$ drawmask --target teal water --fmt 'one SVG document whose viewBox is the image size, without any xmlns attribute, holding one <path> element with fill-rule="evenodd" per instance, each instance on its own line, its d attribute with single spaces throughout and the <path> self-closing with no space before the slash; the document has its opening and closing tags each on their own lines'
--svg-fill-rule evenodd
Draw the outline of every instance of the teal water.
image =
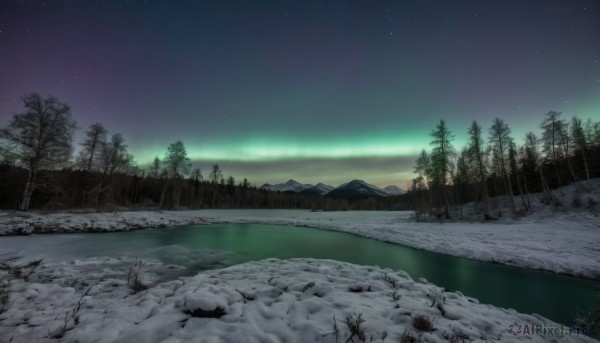
<svg viewBox="0 0 600 343">
<path fill-rule="evenodd" d="M 373 265 L 406 271 L 415 279 L 423 277 L 429 281 L 447 289 L 460 291 L 464 294 L 497 306 L 515 309 L 524 313 L 537 313 L 563 324 L 571 323 L 578 309 L 584 309 L 600 306 L 599 282 L 545 272 L 477 261 L 434 253 L 378 241 L 343 233 L 298 227 L 254 224 L 215 224 L 172 228 L 96 234 L 78 234 L 44 235 L 21 237 L 5 237 L 0 239 L 2 251 L 17 250 L 24 256 L 42 257 L 47 261 L 69 260 L 99 256 L 119 257 L 124 256 L 151 257 L 165 262 L 187 266 L 186 274 L 191 275 L 205 269 L 218 268 L 243 262 L 268 258 L 311 258 L 332 259 L 365 265 Z"/>
</svg>

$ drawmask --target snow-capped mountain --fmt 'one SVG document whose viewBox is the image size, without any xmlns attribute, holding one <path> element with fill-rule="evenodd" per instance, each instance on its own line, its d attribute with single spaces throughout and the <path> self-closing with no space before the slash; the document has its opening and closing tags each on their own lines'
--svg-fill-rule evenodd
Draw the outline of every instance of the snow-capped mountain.
<svg viewBox="0 0 600 343">
<path fill-rule="evenodd" d="M 343 184 L 336 188 L 326 194 L 326 196 L 330 197 L 353 198 L 359 198 L 373 196 L 391 196 L 387 192 L 376 186 L 369 184 L 362 180 L 353 180 L 349 182 L 344 184 Z"/>
<path fill-rule="evenodd" d="M 309 184 L 302 184 L 290 178 L 287 182 L 273 185 L 266 183 L 259 188 L 273 191 L 277 191 L 284 192 L 289 191 L 296 192 L 300 192 L 305 189 L 313 187 L 313 185 Z"/>
<path fill-rule="evenodd" d="M 335 187 L 321 183 L 318 183 L 318 184 L 312 187 L 300 191 L 300 195 L 301 194 L 324 195 L 334 189 Z"/>
<path fill-rule="evenodd" d="M 383 189 L 388 195 L 393 196 L 401 195 L 406 193 L 406 191 L 402 189 L 395 185 L 389 185 L 383 188 Z"/>
<path fill-rule="evenodd" d="M 288 192 L 294 192 L 306 195 L 316 195 L 321 196 L 325 195 L 335 197 L 356 198 L 374 196 L 394 196 L 406 193 L 404 190 L 394 185 L 387 186 L 383 189 L 368 183 L 362 180 L 353 180 L 336 187 L 321 183 L 316 185 L 304 184 L 291 179 L 284 183 L 274 184 L 266 183 L 259 188 L 271 191 Z"/>
</svg>

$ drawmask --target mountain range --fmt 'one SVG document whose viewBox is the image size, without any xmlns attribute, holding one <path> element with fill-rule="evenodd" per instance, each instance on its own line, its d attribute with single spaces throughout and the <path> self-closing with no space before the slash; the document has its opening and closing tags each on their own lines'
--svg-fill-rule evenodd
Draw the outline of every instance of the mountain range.
<svg viewBox="0 0 600 343">
<path fill-rule="evenodd" d="M 407 192 L 395 185 L 390 185 L 383 188 L 383 189 L 368 183 L 362 180 L 353 180 L 336 187 L 320 183 L 315 185 L 309 184 L 303 184 L 292 179 L 284 183 L 276 184 L 264 184 L 259 188 L 271 191 L 288 192 L 301 193 L 299 194 L 322 196 L 344 198 L 362 198 L 372 196 L 384 197 L 401 195 Z"/>
</svg>

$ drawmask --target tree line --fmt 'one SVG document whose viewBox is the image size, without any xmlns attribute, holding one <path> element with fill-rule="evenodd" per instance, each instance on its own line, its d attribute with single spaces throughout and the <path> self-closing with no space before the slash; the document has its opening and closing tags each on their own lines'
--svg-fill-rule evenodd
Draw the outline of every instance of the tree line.
<svg viewBox="0 0 600 343">
<path fill-rule="evenodd" d="M 565 120 L 560 112 L 548 111 L 540 123 L 541 136 L 529 130 L 521 140 L 517 141 L 512 135 L 509 124 L 500 118 L 495 118 L 487 130 L 487 136 L 479 123 L 475 120 L 467 130 L 468 140 L 467 145 L 458 150 L 453 146 L 454 133 L 449 129 L 445 120 L 440 120 L 430 134 L 430 149 L 423 149 L 417 157 L 414 167 L 416 177 L 412 179 L 410 193 L 410 207 L 416 210 L 418 214 L 432 214 L 439 217 L 451 218 L 451 205 L 474 202 L 482 207 L 486 219 L 493 219 L 495 215 L 502 215 L 502 204 L 492 204 L 490 197 L 504 196 L 507 206 L 513 214 L 531 210 L 531 193 L 542 192 L 542 201 L 553 204 L 559 204 L 560 200 L 553 195 L 551 190 L 572 183 L 600 176 L 600 123 L 589 119 L 584 121 L 576 116 Z M 492 214 L 492 207 L 498 211 Z"/>
<path fill-rule="evenodd" d="M 73 138 L 77 126 L 72 116 L 70 107 L 53 96 L 43 97 L 36 93 L 29 93 L 21 98 L 25 110 L 14 115 L 7 125 L 0 129 L 0 208 L 25 210 L 32 208 L 52 210 L 76 208 L 114 209 L 119 208 L 156 208 L 160 209 L 195 208 L 297 208 L 331 210 L 374 209 L 390 209 L 395 205 L 391 199 L 363 199 L 352 201 L 262 190 L 251 184 L 247 179 L 237 182 L 233 176 L 226 177 L 218 164 L 213 165 L 206 179 L 200 169 L 192 166 L 184 144 L 180 140 L 170 144 L 162 157 L 156 156 L 147 170 L 140 168 L 129 151 L 124 137 L 119 133 L 111 133 L 100 123 L 94 123 L 87 128 L 77 156 L 73 156 L 74 149 Z"/>
</svg>

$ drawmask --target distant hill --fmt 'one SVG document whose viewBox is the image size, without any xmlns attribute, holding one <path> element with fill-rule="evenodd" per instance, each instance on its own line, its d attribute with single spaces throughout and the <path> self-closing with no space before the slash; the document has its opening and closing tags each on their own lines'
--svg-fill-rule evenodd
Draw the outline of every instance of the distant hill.
<svg viewBox="0 0 600 343">
<path fill-rule="evenodd" d="M 291 179 L 284 183 L 274 184 L 265 183 L 260 188 L 265 190 L 292 193 L 296 193 L 304 195 L 325 196 L 339 198 L 346 198 L 350 199 L 359 198 L 363 198 L 373 196 L 383 197 L 403 195 L 407 192 L 395 185 L 388 185 L 383 189 L 368 183 L 362 180 L 353 180 L 338 187 L 334 187 L 326 184 L 320 183 L 316 185 L 307 184 L 303 184 L 295 180 Z"/>
<path fill-rule="evenodd" d="M 284 192 L 289 191 L 297 193 L 309 188 L 314 187 L 313 185 L 309 184 L 302 184 L 292 179 L 290 179 L 284 183 L 276 184 L 272 185 L 267 183 L 261 186 L 260 188 L 272 191 L 277 191 Z"/>
<path fill-rule="evenodd" d="M 362 180 L 353 180 L 349 182 L 344 184 L 343 184 L 327 193 L 326 196 L 336 198 L 344 198 L 353 199 L 371 197 L 385 197 L 391 195 L 379 187 L 369 184 Z"/>
<path fill-rule="evenodd" d="M 318 184 L 309 188 L 307 188 L 299 192 L 300 194 L 313 195 L 324 195 L 326 194 L 335 188 L 335 187 L 321 183 L 318 183 Z"/>
<path fill-rule="evenodd" d="M 407 193 L 406 191 L 402 189 L 395 185 L 389 185 L 383 188 L 383 189 L 388 195 L 393 196 L 401 195 Z"/>
</svg>

